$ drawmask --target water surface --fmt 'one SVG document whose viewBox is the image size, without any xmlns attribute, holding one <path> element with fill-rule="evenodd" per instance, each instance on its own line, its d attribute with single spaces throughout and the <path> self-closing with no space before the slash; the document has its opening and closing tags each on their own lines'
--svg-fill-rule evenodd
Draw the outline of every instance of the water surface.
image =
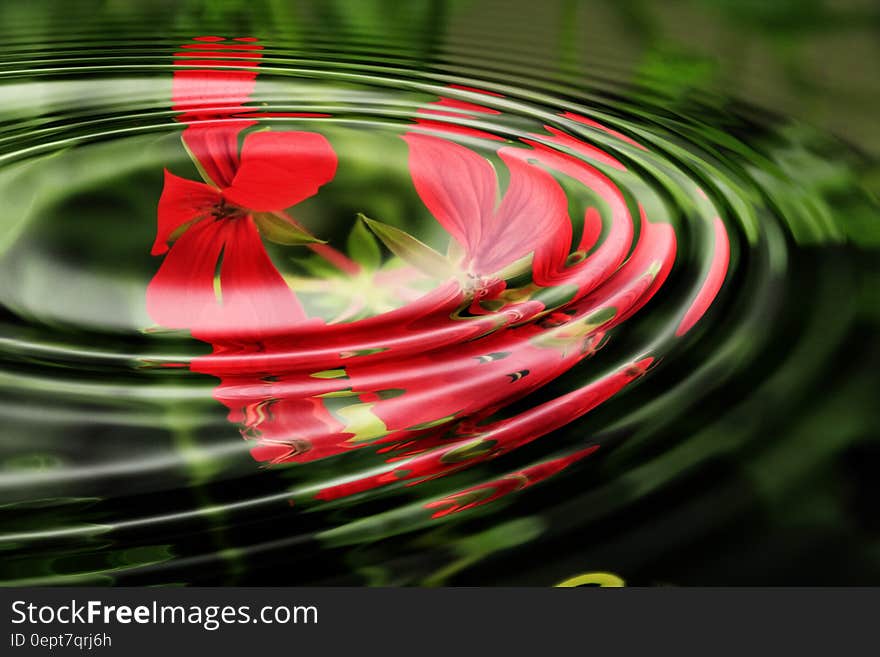
<svg viewBox="0 0 880 657">
<path fill-rule="evenodd" d="M 720 3 L 663 11 L 573 2 L 502 10 L 490 3 L 415 3 L 402 13 L 381 2 L 280 6 L 231 2 L 171 10 L 104 7 L 5 9 L 0 128 L 0 304 L 0 427 L 2 580 L 9 584 L 556 584 L 590 572 L 587 583 L 726 584 L 875 583 L 880 575 L 874 480 L 878 465 L 876 395 L 878 133 L 866 116 L 878 92 L 859 59 L 876 39 L 877 14 L 870 6 L 781 8 L 773 15 Z M 830 65 L 815 63 L 815 44 L 826 44 Z"/>
</svg>

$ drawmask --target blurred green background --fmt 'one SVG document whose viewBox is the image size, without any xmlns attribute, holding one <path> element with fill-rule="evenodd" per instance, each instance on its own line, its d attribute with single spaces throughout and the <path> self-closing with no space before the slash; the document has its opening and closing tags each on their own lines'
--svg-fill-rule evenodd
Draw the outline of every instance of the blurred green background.
<svg viewBox="0 0 880 657">
<path fill-rule="evenodd" d="M 580 77 L 599 71 L 609 89 L 625 90 L 633 82 L 647 81 L 657 93 L 673 101 L 701 92 L 718 103 L 730 98 L 820 126 L 875 154 L 880 150 L 880 128 L 875 117 L 880 90 L 880 7 L 872 0 L 697 0 L 596 2 L 588 0 L 549 0 L 539 3 L 522 0 L 417 0 L 401 3 L 390 0 L 327 0 L 314 3 L 280 0 L 150 1 L 106 0 L 59 2 L 37 0 L 30 2 L 4 2 L 0 8 L 0 34 L 7 49 L 6 62 L 17 44 L 39 43 L 41 35 L 54 41 L 59 35 L 104 32 L 107 37 L 125 37 L 113 28 L 138 26 L 132 42 L 213 28 L 238 33 L 254 32 L 288 46 L 297 44 L 315 54 L 354 51 L 380 57 L 439 58 L 447 69 L 489 70 L 529 79 L 545 73 L 557 81 L 576 83 Z"/>
</svg>

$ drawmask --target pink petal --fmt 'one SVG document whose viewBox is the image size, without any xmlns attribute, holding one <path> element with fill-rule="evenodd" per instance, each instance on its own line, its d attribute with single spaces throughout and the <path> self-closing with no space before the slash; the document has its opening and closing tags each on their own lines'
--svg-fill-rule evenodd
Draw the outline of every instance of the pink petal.
<svg viewBox="0 0 880 657">
<path fill-rule="evenodd" d="M 468 258 L 472 258 L 479 250 L 483 224 L 492 218 L 497 192 L 497 183 L 495 173 L 489 162 L 483 157 L 463 146 L 432 136 L 411 133 L 402 136 L 409 146 L 409 168 L 417 192 L 425 205 L 437 220 L 463 247 Z"/>
<path fill-rule="evenodd" d="M 508 188 L 496 213 L 483 227 L 480 246 L 476 260 L 478 273 L 489 274 L 497 271 L 528 253 L 548 247 L 565 255 L 571 247 L 571 231 L 567 208 L 567 199 L 562 189 L 553 176 L 541 167 L 527 163 L 532 151 L 512 148 L 502 148 L 498 153 L 510 170 L 510 179 Z"/>
<path fill-rule="evenodd" d="M 577 297 L 589 291 L 609 277 L 620 266 L 630 249 L 633 232 L 633 222 L 622 193 L 613 181 L 589 164 L 572 156 L 556 151 L 538 143 L 524 140 L 534 148 L 532 155 L 545 166 L 573 178 L 594 192 L 608 204 L 610 212 L 610 225 L 608 233 L 594 253 L 578 265 L 568 267 L 562 254 L 544 249 L 536 253 L 533 268 L 535 284 L 545 286 L 574 284 L 578 289 Z M 588 229 L 598 219 L 601 223 L 601 218 L 588 210 L 585 214 L 584 235 L 578 249 L 586 250 L 585 243 L 589 243 L 596 227 Z"/>
</svg>

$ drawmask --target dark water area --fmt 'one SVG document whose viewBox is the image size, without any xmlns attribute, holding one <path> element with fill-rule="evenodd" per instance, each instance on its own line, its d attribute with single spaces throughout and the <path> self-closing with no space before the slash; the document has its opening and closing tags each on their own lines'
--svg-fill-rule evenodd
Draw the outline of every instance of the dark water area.
<svg viewBox="0 0 880 657">
<path fill-rule="evenodd" d="M 874 2 L 412 2 L 9 2 L 0 8 L 0 579 L 3 585 L 601 585 L 880 584 L 878 385 L 880 302 L 880 130 L 875 115 L 880 95 L 880 11 Z"/>
</svg>

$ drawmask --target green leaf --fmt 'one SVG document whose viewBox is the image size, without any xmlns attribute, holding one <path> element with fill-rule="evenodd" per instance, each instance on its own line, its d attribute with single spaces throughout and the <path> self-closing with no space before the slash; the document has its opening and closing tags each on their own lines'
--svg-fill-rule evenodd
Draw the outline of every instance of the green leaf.
<svg viewBox="0 0 880 657">
<path fill-rule="evenodd" d="M 198 157 L 193 153 L 181 135 L 181 142 L 184 149 L 192 161 L 200 176 L 205 182 L 207 184 L 215 188 L 215 189 L 219 188 L 218 184 L 213 180 L 210 177 L 207 173 Z"/>
<path fill-rule="evenodd" d="M 371 219 L 360 213 L 359 217 L 383 243 L 393 253 L 409 264 L 432 276 L 443 278 L 450 276 L 452 269 L 450 263 L 444 256 L 406 232 L 393 226 Z"/>
<path fill-rule="evenodd" d="M 441 456 L 440 461 L 445 464 L 454 463 L 458 463 L 472 459 L 483 457 L 490 453 L 498 442 L 498 440 L 479 438 L 472 441 L 468 442 L 445 453 Z"/>
<path fill-rule="evenodd" d="M 533 254 L 531 253 L 527 255 L 507 265 L 507 266 L 495 273 L 495 276 L 503 280 L 509 280 L 529 271 L 532 265 L 533 258 Z"/>
<path fill-rule="evenodd" d="M 319 256 L 314 256 L 297 260 L 306 271 L 307 273 L 316 278 L 330 278 L 339 275 L 339 269 Z"/>
<path fill-rule="evenodd" d="M 342 378 L 346 377 L 346 369 L 337 369 L 325 370 L 318 372 L 310 374 L 310 376 L 314 378 L 327 379 Z"/>
<path fill-rule="evenodd" d="M 364 267 L 369 270 L 374 270 L 378 269 L 381 263 L 381 249 L 374 236 L 367 227 L 363 220 L 359 219 L 355 224 L 350 233 L 347 239 L 347 247 L 348 253 L 353 259 Z"/>
<path fill-rule="evenodd" d="M 325 243 L 325 241 L 317 238 L 312 235 L 303 227 L 291 218 L 281 215 L 266 213 L 257 213 L 252 216 L 260 232 L 267 239 L 278 244 L 289 245 L 299 245 L 311 243 Z"/>
</svg>

